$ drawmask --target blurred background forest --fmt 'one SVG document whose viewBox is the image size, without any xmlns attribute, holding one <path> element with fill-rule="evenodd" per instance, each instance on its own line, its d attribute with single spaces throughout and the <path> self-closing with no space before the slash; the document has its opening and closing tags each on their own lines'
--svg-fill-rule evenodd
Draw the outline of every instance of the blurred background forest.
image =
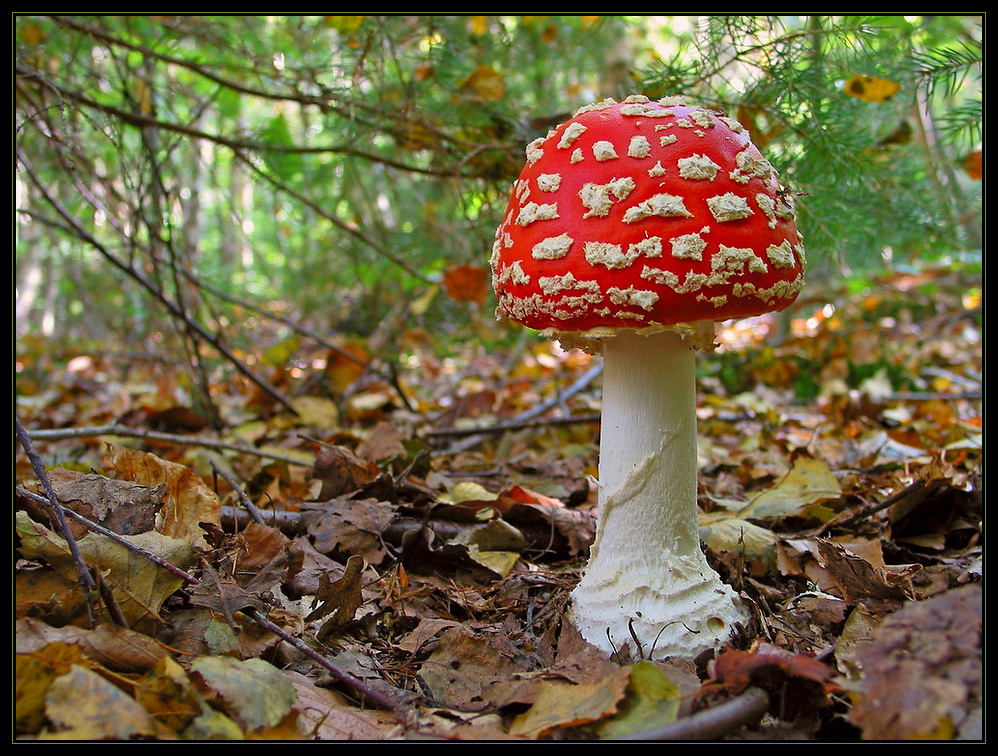
<svg viewBox="0 0 998 756">
<path fill-rule="evenodd" d="M 321 356 L 323 381 L 334 364 L 386 378 L 424 369 L 427 353 L 439 361 L 534 343 L 515 325 L 495 322 L 486 266 L 492 239 L 526 144 L 588 102 L 607 97 L 684 95 L 740 118 L 798 198 L 813 298 L 826 286 L 864 290 L 891 273 L 946 269 L 974 274 L 981 272 L 983 17 L 973 16 L 214 16 L 20 16 L 14 16 L 15 369 L 20 395 L 36 393 L 52 360 L 93 352 L 181 364 L 193 406 L 216 427 L 219 376 L 234 376 L 256 387 L 272 409 L 288 402 L 288 392 L 321 391 L 304 385 Z"/>
</svg>

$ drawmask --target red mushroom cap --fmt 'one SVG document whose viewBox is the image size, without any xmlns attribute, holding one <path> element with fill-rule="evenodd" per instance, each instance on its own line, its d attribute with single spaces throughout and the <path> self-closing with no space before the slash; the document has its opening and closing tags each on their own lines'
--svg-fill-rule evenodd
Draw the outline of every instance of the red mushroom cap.
<svg viewBox="0 0 998 756">
<path fill-rule="evenodd" d="M 619 102 L 608 100 L 582 108 L 573 117 L 526 147 L 527 162 L 512 188 L 508 209 L 496 233 L 491 262 L 499 313 L 534 329 L 602 335 L 607 329 L 664 327 L 750 316 L 783 309 L 795 300 L 803 284 L 804 250 L 796 225 L 792 198 L 781 188 L 774 170 L 735 119 L 672 98 L 655 102 L 641 95 Z"/>
</svg>

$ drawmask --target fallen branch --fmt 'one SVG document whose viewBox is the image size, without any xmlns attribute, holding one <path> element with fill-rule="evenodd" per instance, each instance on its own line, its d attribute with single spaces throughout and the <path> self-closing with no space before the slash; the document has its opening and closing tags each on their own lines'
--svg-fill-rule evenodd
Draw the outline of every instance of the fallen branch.
<svg viewBox="0 0 998 756">
<path fill-rule="evenodd" d="M 16 434 L 46 494 L 42 501 L 48 508 L 58 531 L 65 539 L 84 591 L 91 622 L 94 623 L 93 600 L 93 591 L 97 589 L 97 585 L 86 564 L 65 518 L 64 511 L 59 502 L 41 461 L 33 447 L 31 439 L 15 415 L 15 426 Z"/>
<path fill-rule="evenodd" d="M 76 438 L 98 437 L 107 435 L 137 438 L 148 441 L 186 445 L 238 452 L 284 462 L 295 465 L 311 467 L 312 463 L 290 455 L 285 455 L 248 446 L 211 439 L 132 428 L 117 424 L 60 429 L 43 429 L 30 431 L 30 438 L 35 441 L 55 441 Z"/>
<path fill-rule="evenodd" d="M 769 707 L 769 698 L 767 693 L 759 688 L 752 687 L 739 696 L 681 719 L 626 736 L 622 739 L 632 741 L 695 741 L 718 740 L 760 720 Z"/>
<path fill-rule="evenodd" d="M 581 376 L 563 392 L 556 392 L 554 396 L 530 409 L 518 414 L 504 424 L 514 428 L 519 424 L 525 423 L 541 416 L 552 408 L 563 404 L 565 399 L 577 393 L 583 389 L 602 372 L 602 362 L 598 362 Z M 497 431 L 488 428 L 470 430 L 471 434 L 438 454 L 451 454 L 462 451 L 472 447 L 488 436 Z M 550 424 L 555 421 L 545 421 Z M 448 434 L 437 431 L 443 435 Z"/>
</svg>

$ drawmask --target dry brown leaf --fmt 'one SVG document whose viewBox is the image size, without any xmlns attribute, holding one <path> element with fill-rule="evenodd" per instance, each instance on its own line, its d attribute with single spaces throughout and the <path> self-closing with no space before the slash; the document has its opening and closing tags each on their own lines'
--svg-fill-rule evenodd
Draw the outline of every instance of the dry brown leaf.
<svg viewBox="0 0 998 756">
<path fill-rule="evenodd" d="M 313 610 L 305 619 L 306 624 L 318 620 L 324 620 L 317 636 L 320 640 L 334 630 L 353 620 L 357 611 L 363 603 L 362 586 L 362 577 L 366 564 L 360 556 L 351 556 L 341 577 L 332 582 L 325 572 L 321 577 L 318 591 L 312 601 Z"/>
<path fill-rule="evenodd" d="M 516 717 L 510 727 L 510 733 L 519 736 L 534 739 L 550 734 L 553 730 L 581 726 L 595 722 L 615 714 L 626 693 L 632 670 L 625 666 L 599 682 L 570 684 L 559 680 L 543 680 L 533 704 L 527 712 Z"/>
<path fill-rule="evenodd" d="M 93 522 L 121 535 L 130 535 L 149 531 L 154 528 L 157 514 L 165 504 L 166 484 L 151 487 L 130 481 L 118 480 L 93 473 L 86 474 L 61 468 L 49 470 L 49 479 L 60 503 Z M 74 537 L 81 538 L 88 532 L 85 527 L 71 521 Z"/>
<path fill-rule="evenodd" d="M 420 673 L 432 694 L 433 699 L 447 706 L 464 711 L 484 710 L 488 704 L 490 687 L 513 678 L 518 673 L 529 671 L 533 665 L 531 660 L 523 657 L 523 652 L 512 647 L 505 638 L 483 633 L 477 634 L 462 626 L 446 629 L 441 635 L 436 648 L 423 664 Z"/>
<path fill-rule="evenodd" d="M 302 507 L 301 517 L 302 525 L 310 537 L 317 552 L 334 556 L 342 553 L 362 557 L 370 564 L 379 565 L 387 555 L 382 535 L 396 515 L 395 509 L 390 503 L 373 499 L 354 499 L 340 497 L 329 501 L 308 504 Z"/>
<path fill-rule="evenodd" d="M 287 672 L 287 676 L 293 687 L 295 694 L 294 708 L 298 715 L 298 726 L 304 738 L 327 741 L 374 741 L 394 738 L 403 733 L 393 714 L 375 709 L 361 709 L 343 695 L 323 687 L 317 687 L 314 681 L 297 672 Z"/>
<path fill-rule="evenodd" d="M 169 654 L 168 648 L 147 635 L 106 623 L 102 623 L 91 629 L 70 626 L 56 627 L 28 618 L 16 621 L 16 635 L 18 654 L 36 650 L 50 643 L 60 642 L 75 645 L 91 660 L 112 671 L 119 673 L 136 674 L 148 671 Z"/>
<path fill-rule="evenodd" d="M 166 505 L 161 509 L 162 523 L 157 529 L 165 535 L 189 540 L 200 545 L 206 546 L 200 523 L 219 524 L 221 505 L 219 498 L 190 467 L 164 460 L 152 454 L 108 444 L 103 459 L 104 470 L 110 475 L 154 488 L 166 483 Z"/>
<path fill-rule="evenodd" d="M 983 733 L 982 697 L 983 693 L 983 591 L 978 584 L 949 591 L 924 602 L 911 603 L 885 620 L 873 634 L 871 641 L 858 650 L 856 659 L 863 676 L 856 686 L 855 702 L 849 716 L 867 740 L 980 739 Z"/>
<path fill-rule="evenodd" d="M 347 447 L 335 445 L 325 445 L 316 456 L 313 468 L 313 478 L 321 482 L 321 489 L 317 497 L 321 500 L 327 500 L 354 492 L 377 478 L 380 472 L 375 463 L 361 458 Z"/>
</svg>

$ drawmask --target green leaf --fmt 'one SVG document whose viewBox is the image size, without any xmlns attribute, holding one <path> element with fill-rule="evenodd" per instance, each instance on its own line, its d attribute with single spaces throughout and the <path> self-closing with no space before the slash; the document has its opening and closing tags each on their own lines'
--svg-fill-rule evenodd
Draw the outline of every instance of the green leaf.
<svg viewBox="0 0 998 756">
<path fill-rule="evenodd" d="M 662 671 L 654 662 L 641 662 L 632 668 L 625 698 L 620 704 L 618 713 L 610 719 L 600 724 L 595 730 L 601 739 L 613 739 L 675 721 L 679 712 L 681 700 L 681 691 Z"/>
<path fill-rule="evenodd" d="M 191 664 L 191 671 L 200 676 L 206 686 L 217 694 L 223 709 L 231 716 L 237 719 L 249 730 L 259 730 L 277 725 L 290 713 L 297 697 L 291 682 L 280 670 L 260 659 L 239 660 L 229 657 L 200 657 Z"/>
</svg>

